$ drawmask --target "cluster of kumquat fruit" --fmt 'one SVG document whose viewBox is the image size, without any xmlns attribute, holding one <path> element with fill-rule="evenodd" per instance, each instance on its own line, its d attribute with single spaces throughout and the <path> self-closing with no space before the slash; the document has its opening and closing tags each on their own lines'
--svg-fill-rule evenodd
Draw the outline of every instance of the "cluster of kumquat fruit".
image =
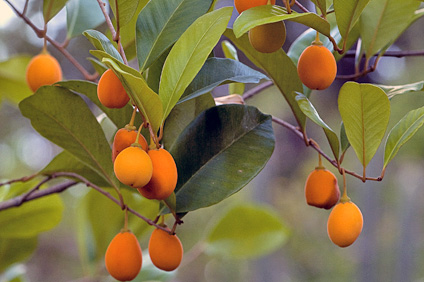
<svg viewBox="0 0 424 282">
<path fill-rule="evenodd" d="M 354 243 L 362 231 L 363 225 L 363 217 L 360 210 L 350 199 L 347 195 L 346 184 L 344 178 L 344 191 L 342 196 L 340 199 L 340 192 L 337 180 L 334 174 L 321 165 L 321 157 L 319 158 L 319 164 L 309 175 L 306 181 L 305 188 L 305 196 L 307 204 L 315 207 L 327 209 L 333 208 L 329 216 L 327 223 L 327 232 L 329 237 L 332 242 L 340 247 L 347 247 Z"/>
</svg>

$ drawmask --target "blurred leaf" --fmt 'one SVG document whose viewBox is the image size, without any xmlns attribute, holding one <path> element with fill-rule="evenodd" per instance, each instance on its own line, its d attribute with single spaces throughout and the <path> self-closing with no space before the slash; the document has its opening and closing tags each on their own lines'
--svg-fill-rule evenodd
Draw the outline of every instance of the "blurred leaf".
<svg viewBox="0 0 424 282">
<path fill-rule="evenodd" d="M 141 0 L 117 0 L 118 5 L 119 21 L 120 27 L 122 27 L 129 23 L 134 16 L 140 1 Z M 110 6 L 116 19 L 117 17 L 116 1 L 109 1 Z"/>
<path fill-rule="evenodd" d="M 392 129 L 389 134 L 386 143 L 385 147 L 384 162 L 384 169 L 388 164 L 392 160 L 399 150 L 408 140 L 412 138 L 419 128 L 423 125 L 424 121 L 424 107 L 408 112 Z"/>
<path fill-rule="evenodd" d="M 43 3 L 43 12 L 44 22 L 46 23 L 50 21 L 58 12 L 60 12 L 66 4 L 69 1 L 67 0 L 44 0 Z"/>
<path fill-rule="evenodd" d="M 219 85 L 231 82 L 256 83 L 263 79 L 268 79 L 268 77 L 261 73 L 251 68 L 240 62 L 231 59 L 217 58 L 208 58 L 205 63 L 194 79 L 186 89 L 184 94 L 178 103 L 182 103 L 186 101 L 211 91 Z"/>
<path fill-rule="evenodd" d="M 237 39 L 231 30 L 227 29 L 224 35 L 231 40 L 236 47 L 246 55 L 248 59 L 252 61 L 255 65 L 264 70 L 273 81 L 274 83 L 285 98 L 291 108 L 299 126 L 303 130 L 305 127 L 306 117 L 300 109 L 293 94 L 293 91 L 302 92 L 303 86 L 298 76 L 296 67 L 288 56 L 282 50 L 269 54 L 260 53 L 253 48 L 250 43 L 247 34 Z"/>
<path fill-rule="evenodd" d="M 123 62 L 123 60 L 120 54 L 111 41 L 102 33 L 98 31 L 94 30 L 87 30 L 83 32 L 83 34 L 93 45 L 96 49 L 103 51 L 107 53 L 115 58 L 121 62 Z"/>
<path fill-rule="evenodd" d="M 277 250 L 287 239 L 288 231 L 282 222 L 279 215 L 272 209 L 267 206 L 262 206 L 250 204 L 244 204 L 232 207 L 217 223 L 210 232 L 207 238 L 207 245 L 206 249 L 207 253 L 235 259 L 247 259 L 262 256 Z"/>
<path fill-rule="evenodd" d="M 376 152 L 384 136 L 390 116 L 390 102 L 382 89 L 370 84 L 360 84 L 353 82 L 347 82 L 341 87 L 338 100 L 339 109 L 345 128 L 347 137 L 357 156 L 365 168 Z"/>
<path fill-rule="evenodd" d="M 297 92 L 296 95 L 296 100 L 298 103 L 300 108 L 305 115 L 315 123 L 321 127 L 322 127 L 329 143 L 334 156 L 337 161 L 339 158 L 339 141 L 337 136 L 333 130 L 322 120 L 315 108 L 309 100 L 302 94 Z"/>
<path fill-rule="evenodd" d="M 162 53 L 172 45 L 197 18 L 206 13 L 211 5 L 212 0 L 205 0 L 201 1 L 195 0 L 174 0 L 170 1 L 156 0 L 151 0 L 139 14 L 136 27 L 136 39 L 137 53 L 140 70 L 143 71 L 149 67 Z"/>
<path fill-rule="evenodd" d="M 415 0 L 406 0 L 402 1 L 392 0 L 371 0 L 364 10 L 360 18 L 361 23 L 360 30 L 363 46 L 367 58 L 369 58 L 376 54 L 390 42 L 397 38 L 401 33 L 410 23 L 413 18 L 415 12 L 421 3 Z"/>
<path fill-rule="evenodd" d="M 346 151 L 350 146 L 350 144 L 346 134 L 344 123 L 343 122 L 341 123 L 340 138 L 341 148 L 342 154 L 346 152 Z"/>
<path fill-rule="evenodd" d="M 214 107 L 205 111 L 187 126 L 169 150 L 176 162 L 179 176 L 176 189 L 177 203 L 177 213 L 186 212 L 218 203 L 241 189 L 255 177 L 263 168 L 272 154 L 274 147 L 274 136 L 271 121 L 271 116 L 262 114 L 255 107 L 232 104 Z"/>
<path fill-rule="evenodd" d="M 29 56 L 17 56 L 9 59 L 0 63 L 0 102 L 4 98 L 16 104 L 17 104 L 22 100 L 32 94 L 32 92 L 27 85 L 26 80 L 26 69 L 28 64 L 31 59 Z"/>
<path fill-rule="evenodd" d="M 36 250 L 37 246 L 37 237 L 32 237 L 28 238 L 1 238 L 0 243 L 0 273 L 1 273 L 10 266 L 15 263 L 20 262 L 26 259 Z"/>
<path fill-rule="evenodd" d="M 337 25 L 341 35 L 345 41 L 346 40 L 350 31 L 354 26 L 358 20 L 363 10 L 370 0 L 334 0 L 334 7 L 337 21 Z"/>
<path fill-rule="evenodd" d="M 321 12 L 322 14 L 326 14 L 327 10 L 327 1 L 325 0 L 312 0 L 312 1 Z"/>
<path fill-rule="evenodd" d="M 162 102 L 163 108 L 163 120 L 165 120 L 188 86 L 198 73 L 220 38 L 226 27 L 231 16 L 232 7 L 225 7 L 199 17 L 181 36 L 171 50 L 167 58 L 163 67 L 159 92 L 159 96 Z"/>
<path fill-rule="evenodd" d="M 399 85 L 393 86 L 376 84 L 376 86 L 380 87 L 387 95 L 389 99 L 391 99 L 396 96 L 405 94 L 409 93 L 422 92 L 424 91 L 424 81 L 421 81 L 417 82 L 403 85 Z"/>
<path fill-rule="evenodd" d="M 297 22 L 310 27 L 327 36 L 330 36 L 330 24 L 324 19 L 314 13 L 298 13 L 293 10 L 291 14 L 287 14 L 285 8 L 275 5 L 263 5 L 251 8 L 243 12 L 235 21 L 233 25 L 234 34 L 238 38 L 251 29 L 260 25 L 286 20 Z"/>
<path fill-rule="evenodd" d="M 96 0 L 69 0 L 66 5 L 67 13 L 67 37 L 71 38 L 76 36 L 82 34 L 85 30 L 94 28 L 98 26 L 104 22 L 105 18 Z"/>
<path fill-rule="evenodd" d="M 43 136 L 59 146 L 67 150 L 85 164 L 96 172 L 112 185 L 113 173 L 113 167 L 111 157 L 111 149 L 99 124 L 82 98 L 65 88 L 53 86 L 43 86 L 33 95 L 22 101 L 19 105 L 22 114 L 31 120 L 32 126 Z"/>
<path fill-rule="evenodd" d="M 221 44 L 225 57 L 231 59 L 238 61 L 239 61 L 236 48 L 228 41 L 224 39 L 221 43 Z M 237 94 L 241 95 L 244 93 L 245 89 L 245 84 L 243 83 L 230 83 L 228 87 L 229 87 L 229 94 Z"/>
</svg>

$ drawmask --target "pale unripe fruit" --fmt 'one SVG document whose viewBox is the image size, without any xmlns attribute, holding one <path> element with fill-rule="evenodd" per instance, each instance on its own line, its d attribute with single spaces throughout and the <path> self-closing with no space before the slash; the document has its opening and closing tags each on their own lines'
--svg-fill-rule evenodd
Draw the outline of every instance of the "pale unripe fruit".
<svg viewBox="0 0 424 282">
<path fill-rule="evenodd" d="M 257 26 L 250 30 L 248 34 L 250 43 L 257 51 L 264 53 L 272 53 L 277 51 L 281 49 L 285 41 L 286 37 L 286 30 L 285 25 L 283 21 L 271 23 Z"/>
</svg>

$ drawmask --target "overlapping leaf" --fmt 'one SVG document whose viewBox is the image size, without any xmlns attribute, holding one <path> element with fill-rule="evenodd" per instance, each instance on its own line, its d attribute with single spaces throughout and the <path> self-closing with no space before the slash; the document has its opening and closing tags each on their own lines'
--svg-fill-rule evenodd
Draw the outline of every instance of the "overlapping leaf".
<svg viewBox="0 0 424 282">
<path fill-rule="evenodd" d="M 135 15 L 137 8 L 139 4 L 140 0 L 118 0 L 116 1 L 109 1 L 111 9 L 112 9 L 114 16 L 115 14 L 115 19 L 119 19 L 119 23 L 120 27 L 122 27 L 128 24 L 132 19 Z M 116 4 L 118 5 L 118 9 L 117 10 Z"/>
<path fill-rule="evenodd" d="M 222 49 L 225 56 L 227 58 L 239 61 L 236 48 L 228 41 L 224 39 L 221 43 Z M 245 84 L 243 83 L 230 83 L 228 87 L 229 87 L 229 91 L 228 89 L 229 94 L 238 94 L 242 95 L 244 93 L 245 89 Z"/>
<path fill-rule="evenodd" d="M 83 34 L 93 45 L 96 49 L 103 51 L 107 53 L 115 58 L 121 62 L 123 62 L 123 60 L 121 56 L 118 51 L 110 40 L 102 33 L 98 31 L 94 30 L 85 30 Z"/>
<path fill-rule="evenodd" d="M 337 21 L 337 25 L 339 30 L 342 37 L 346 40 L 350 31 L 354 26 L 358 20 L 363 10 L 370 0 L 334 0 L 334 7 Z"/>
<path fill-rule="evenodd" d="M 389 99 L 391 99 L 396 96 L 405 94 L 410 93 L 423 92 L 424 90 L 424 81 L 418 81 L 420 82 L 411 83 L 409 84 L 392 86 L 386 85 L 381 85 L 377 84 L 377 86 L 381 88 L 387 95 Z"/>
</svg>

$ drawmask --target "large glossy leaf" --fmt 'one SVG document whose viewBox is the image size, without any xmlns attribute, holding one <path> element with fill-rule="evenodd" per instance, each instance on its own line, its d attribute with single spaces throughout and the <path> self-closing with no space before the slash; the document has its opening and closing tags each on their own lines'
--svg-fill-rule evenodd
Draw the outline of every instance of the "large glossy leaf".
<svg viewBox="0 0 424 282">
<path fill-rule="evenodd" d="M 382 89 L 370 84 L 360 84 L 353 82 L 347 82 L 341 87 L 338 100 L 339 109 L 345 128 L 348 139 L 362 165 L 366 167 L 376 152 L 384 136 L 390 116 L 390 102 Z"/>
<path fill-rule="evenodd" d="M 215 204 L 237 192 L 253 179 L 262 169 L 272 154 L 274 146 L 274 138 L 270 116 L 263 114 L 253 107 L 233 104 L 214 107 L 207 110 L 198 116 L 181 134 L 170 149 L 177 165 L 179 177 L 176 189 L 177 203 L 177 212 L 186 212 Z"/>
<path fill-rule="evenodd" d="M 43 12 L 44 22 L 46 23 L 50 21 L 66 4 L 68 0 L 44 0 L 43 3 Z"/>
<path fill-rule="evenodd" d="M 397 38 L 400 34 L 410 23 L 415 11 L 419 6 L 421 2 L 414 0 L 406 0 L 402 1 L 392 0 L 371 0 L 363 11 L 363 12 L 360 18 L 361 24 L 360 32 L 366 56 L 369 58 L 378 52 L 390 42 Z"/>
<path fill-rule="evenodd" d="M 113 169 L 111 158 L 111 149 L 99 124 L 82 98 L 65 88 L 53 86 L 43 86 L 34 95 L 23 100 L 19 105 L 22 114 L 31 120 L 32 126 L 43 136 L 66 150 L 96 172 L 112 185 Z"/>
<path fill-rule="evenodd" d="M 265 255 L 278 249 L 286 240 L 288 236 L 288 231 L 282 222 L 280 216 L 272 209 L 266 206 L 262 206 L 251 204 L 235 205 L 224 214 L 211 230 L 206 240 L 206 252 L 210 254 L 217 255 L 229 258 L 242 259 L 249 259 Z"/>
<path fill-rule="evenodd" d="M 315 108 L 309 100 L 304 95 L 300 93 L 296 93 L 296 100 L 298 103 L 300 108 L 305 115 L 315 123 L 321 127 L 322 127 L 327 138 L 334 156 L 335 156 L 336 161 L 339 157 L 339 140 L 337 136 L 333 130 L 322 120 Z"/>
<path fill-rule="evenodd" d="M 129 23 L 131 21 L 135 14 L 140 1 L 141 0 L 111 0 L 113 1 L 109 1 L 110 5 L 111 8 L 116 19 L 119 18 L 119 23 L 120 27 L 122 27 Z M 118 10 L 116 6 L 116 5 L 116 1 L 118 5 Z"/>
<path fill-rule="evenodd" d="M 237 39 L 231 29 L 229 29 L 223 34 L 232 41 L 234 45 L 246 55 L 255 65 L 264 70 L 273 81 L 287 101 L 293 112 L 299 126 L 303 129 L 305 128 L 306 117 L 300 109 L 293 94 L 293 91 L 302 92 L 303 86 L 297 74 L 297 70 L 295 65 L 283 50 L 282 50 L 269 54 L 260 53 L 253 48 L 250 43 L 247 34 Z"/>
<path fill-rule="evenodd" d="M 225 30 L 231 15 L 232 7 L 226 7 L 206 14 L 198 18 L 182 35 L 171 50 L 166 60 L 162 71 L 161 80 L 159 91 L 159 96 L 163 105 L 163 120 L 165 120 L 188 86 L 200 70 L 206 60 Z"/>
<path fill-rule="evenodd" d="M 363 10 L 370 0 L 334 0 L 334 7 L 338 26 L 341 36 L 346 40 L 350 31 L 354 26 L 358 20 Z"/>
<path fill-rule="evenodd" d="M 420 81 L 418 82 L 408 84 L 392 86 L 388 85 L 381 85 L 377 84 L 377 86 L 381 88 L 386 93 L 390 100 L 391 99 L 398 95 L 402 95 L 408 93 L 424 92 L 424 81 Z"/>
<path fill-rule="evenodd" d="M 141 72 L 148 68 L 164 51 L 170 47 L 197 18 L 206 13 L 211 5 L 212 0 L 205 0 L 201 1 L 193 0 L 170 0 L 166 1 L 160 0 L 151 0 L 139 14 L 136 27 L 136 36 L 137 56 Z"/>
<path fill-rule="evenodd" d="M 87 30 L 83 32 L 83 34 L 93 45 L 96 49 L 103 51 L 107 53 L 117 59 L 121 62 L 123 62 L 123 60 L 120 54 L 111 41 L 102 33 L 98 31 L 94 30 Z"/>
<path fill-rule="evenodd" d="M 29 257 L 36 249 L 38 240 L 37 241 L 37 237 L 32 237 L 28 238 L 0 238 L 0 273 L 1 273 L 14 263 L 21 262 Z"/>
<path fill-rule="evenodd" d="M 254 70 L 240 62 L 231 59 L 217 58 L 208 58 L 202 68 L 190 84 L 185 91 L 185 93 L 178 103 L 181 103 L 206 93 L 212 90 L 219 85 L 232 82 L 253 83 L 258 83 L 261 79 L 270 79 L 260 72 Z"/>
<path fill-rule="evenodd" d="M 310 27 L 327 36 L 330 36 L 330 24 L 324 19 L 314 13 L 298 13 L 293 11 L 291 14 L 287 14 L 285 9 L 276 5 L 263 5 L 254 7 L 243 12 L 236 20 L 233 25 L 234 34 L 237 38 L 241 36 L 249 30 L 259 25 L 276 22 L 284 20 L 288 20 L 300 23 Z"/>
<path fill-rule="evenodd" d="M 66 5 L 67 13 L 67 37 L 71 38 L 81 34 L 83 31 L 97 27 L 105 21 L 105 18 L 96 0 L 69 0 Z"/>
<path fill-rule="evenodd" d="M 23 99 L 31 95 L 32 93 L 28 86 L 27 87 L 25 72 L 26 74 L 26 68 L 31 58 L 28 56 L 17 56 L 9 59 L 0 63 L 0 101 L 4 98 L 12 102 L 17 104 Z"/>
<path fill-rule="evenodd" d="M 221 43 L 222 49 L 225 57 L 231 59 L 238 61 L 239 61 L 236 48 L 227 40 L 223 40 Z M 245 84 L 243 83 L 230 83 L 228 87 L 229 88 L 228 90 L 229 94 L 237 94 L 241 95 L 244 93 L 245 89 Z"/>
<path fill-rule="evenodd" d="M 399 150 L 408 140 L 412 138 L 417 131 L 424 123 L 424 107 L 418 108 L 420 109 L 413 110 L 408 113 L 393 127 L 388 136 L 385 147 L 384 162 L 384 167 L 386 167 L 391 160 L 392 160 Z"/>
</svg>

